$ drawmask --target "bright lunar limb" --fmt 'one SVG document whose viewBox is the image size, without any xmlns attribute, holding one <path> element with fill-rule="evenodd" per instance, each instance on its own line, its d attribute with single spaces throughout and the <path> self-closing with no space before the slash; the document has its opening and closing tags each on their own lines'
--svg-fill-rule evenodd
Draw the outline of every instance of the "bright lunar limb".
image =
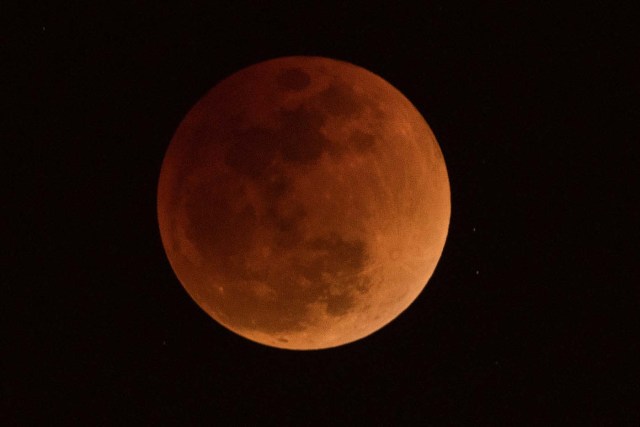
<svg viewBox="0 0 640 427">
<path fill-rule="evenodd" d="M 158 217 L 162 241 L 173 270 L 188 293 L 213 319 L 243 337 L 269 346 L 302 350 L 334 347 L 361 339 L 388 324 L 412 303 L 430 279 L 443 250 L 450 219 L 450 194 L 448 176 L 441 149 L 425 120 L 407 98 L 379 76 L 350 63 L 319 57 L 284 57 L 256 64 L 231 75 L 208 92 L 184 118 L 169 146 L 162 165 L 158 189 Z"/>
</svg>

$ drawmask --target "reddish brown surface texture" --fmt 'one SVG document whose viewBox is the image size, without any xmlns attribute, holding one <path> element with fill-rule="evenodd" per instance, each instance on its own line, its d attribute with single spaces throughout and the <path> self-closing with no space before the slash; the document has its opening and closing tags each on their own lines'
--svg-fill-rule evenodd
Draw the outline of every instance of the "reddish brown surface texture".
<svg viewBox="0 0 640 427">
<path fill-rule="evenodd" d="M 381 328 L 408 307 L 428 282 L 441 255 L 449 226 L 450 198 L 448 177 L 442 153 L 426 121 L 404 96 L 380 77 L 349 63 L 318 57 L 290 57 L 267 61 L 242 70 L 219 83 L 198 102 L 181 123 L 167 151 L 161 170 L 158 192 L 158 215 L 162 240 L 171 265 L 186 290 L 203 310 L 225 327 L 249 339 L 271 346 L 293 349 L 316 349 L 336 346 L 357 340 Z"/>
</svg>

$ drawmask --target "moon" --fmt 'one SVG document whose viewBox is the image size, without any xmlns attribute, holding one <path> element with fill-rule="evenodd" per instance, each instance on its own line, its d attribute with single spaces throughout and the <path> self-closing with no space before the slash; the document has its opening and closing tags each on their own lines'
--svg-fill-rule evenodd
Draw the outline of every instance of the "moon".
<svg viewBox="0 0 640 427">
<path fill-rule="evenodd" d="M 162 242 L 171 266 L 186 291 L 204 311 L 223 326 L 247 339 L 272 347 L 299 350 L 331 348 L 356 341 L 375 332 L 397 317 L 418 297 L 432 275 L 442 253 L 448 230 L 451 210 L 449 181 L 443 154 L 427 122 L 407 98 L 384 79 L 354 64 L 328 58 L 295 56 L 269 60 L 244 68 L 216 85 L 186 114 L 169 145 L 160 170 L 157 211 Z"/>
</svg>

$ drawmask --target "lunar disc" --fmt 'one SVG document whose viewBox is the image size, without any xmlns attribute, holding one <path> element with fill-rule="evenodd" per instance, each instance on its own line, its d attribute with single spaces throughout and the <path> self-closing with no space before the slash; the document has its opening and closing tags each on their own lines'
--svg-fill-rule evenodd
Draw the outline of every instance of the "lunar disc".
<svg viewBox="0 0 640 427">
<path fill-rule="evenodd" d="M 442 152 L 428 124 L 407 98 L 382 78 L 351 63 L 320 57 L 284 57 L 256 64 L 237 72 L 216 85 L 188 112 L 172 139 L 163 160 L 158 187 L 158 221 L 163 245 L 173 270 L 187 292 L 205 312 L 226 328 L 252 341 L 279 348 L 304 350 L 334 347 L 358 340 L 382 328 L 406 309 L 416 299 L 432 275 L 443 250 L 450 220 L 450 195 L 448 175 Z"/>
</svg>

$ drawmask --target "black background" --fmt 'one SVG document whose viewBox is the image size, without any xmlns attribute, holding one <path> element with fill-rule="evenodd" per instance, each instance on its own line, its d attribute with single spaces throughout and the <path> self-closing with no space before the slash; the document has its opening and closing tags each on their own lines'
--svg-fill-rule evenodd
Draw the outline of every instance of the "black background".
<svg viewBox="0 0 640 427">
<path fill-rule="evenodd" d="M 620 8 L 503 3 L 459 6 L 446 2 L 424 6 L 366 6 L 271 2 L 186 5 L 136 1 L 123 6 L 68 2 L 23 8 L 7 27 L 5 71 L 9 77 L 4 157 L 9 160 L 9 203 L 17 215 L 10 220 L 4 256 L 10 267 L 3 275 L 3 335 L 2 424 L 162 425 L 639 425 L 637 351 L 634 342 L 639 296 L 627 263 L 638 248 L 627 241 L 638 172 L 631 126 L 639 117 L 631 102 L 639 87 L 631 65 L 639 50 L 631 12 Z M 289 55 L 320 55 L 346 60 L 374 71 L 402 91 L 426 117 L 439 141 L 447 163 L 452 189 L 452 221 L 443 256 L 429 285 L 409 309 L 384 329 L 361 341 L 330 350 L 307 352 L 282 351 L 252 343 L 224 329 L 200 310 L 181 287 L 166 259 L 156 226 L 156 187 L 162 158 L 175 129 L 190 107 L 218 81 L 239 69 L 262 60 Z"/>
</svg>

